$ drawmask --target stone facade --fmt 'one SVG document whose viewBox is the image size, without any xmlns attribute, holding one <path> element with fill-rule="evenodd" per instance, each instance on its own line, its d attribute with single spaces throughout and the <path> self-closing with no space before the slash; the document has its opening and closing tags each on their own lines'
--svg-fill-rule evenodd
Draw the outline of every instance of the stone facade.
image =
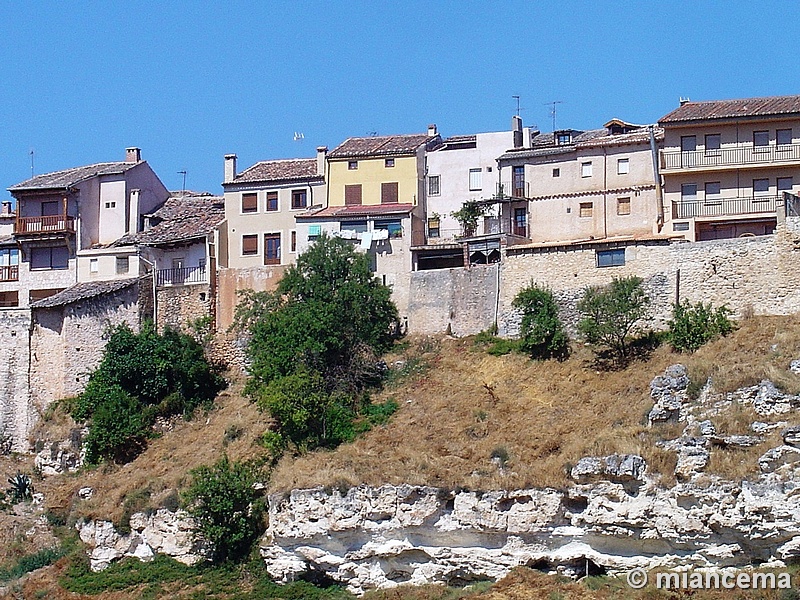
<svg viewBox="0 0 800 600">
<path fill-rule="evenodd" d="M 30 359 L 28 348 L 31 322 L 30 311 L 21 309 L 0 310 L 0 387 L 0 441 L 6 439 L 11 442 L 11 449 L 15 451 L 24 451 L 28 449 L 27 434 L 33 424 L 33 412 L 29 403 L 29 389 L 28 374 Z"/>
<path fill-rule="evenodd" d="M 190 323 L 202 317 L 214 315 L 214 305 L 211 286 L 207 284 L 198 284 L 169 287 L 158 287 L 157 292 L 157 324 L 159 332 L 166 326 L 181 330 L 185 330 Z"/>
</svg>

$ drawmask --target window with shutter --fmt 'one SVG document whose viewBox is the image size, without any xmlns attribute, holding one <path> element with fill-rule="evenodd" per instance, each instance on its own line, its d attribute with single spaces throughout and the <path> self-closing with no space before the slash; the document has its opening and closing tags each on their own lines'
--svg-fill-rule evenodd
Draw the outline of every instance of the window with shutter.
<svg viewBox="0 0 800 600">
<path fill-rule="evenodd" d="M 361 184 L 354 184 L 352 185 L 345 185 L 345 205 L 362 205 L 362 188 Z"/>
<path fill-rule="evenodd" d="M 279 207 L 278 200 L 278 194 L 277 190 L 272 192 L 267 192 L 266 201 L 266 210 L 270 212 L 277 211 Z"/>
<path fill-rule="evenodd" d="M 258 206 L 257 193 L 246 193 L 242 195 L 242 213 L 250 213 L 257 212 Z"/>
<path fill-rule="evenodd" d="M 254 255 L 258 253 L 258 235 L 242 235 L 242 255 Z"/>
<path fill-rule="evenodd" d="M 388 183 L 381 183 L 381 203 L 384 204 L 394 203 L 398 203 L 398 182 L 390 182 Z"/>
</svg>

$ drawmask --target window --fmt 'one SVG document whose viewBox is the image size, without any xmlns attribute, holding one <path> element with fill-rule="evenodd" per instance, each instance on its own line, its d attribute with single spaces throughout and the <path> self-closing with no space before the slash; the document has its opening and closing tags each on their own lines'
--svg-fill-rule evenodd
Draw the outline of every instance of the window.
<svg viewBox="0 0 800 600">
<path fill-rule="evenodd" d="M 44 289 L 30 290 L 29 295 L 29 302 L 33 303 L 34 302 L 47 298 L 61 292 L 65 288 L 52 288 L 48 289 Z"/>
<path fill-rule="evenodd" d="M 630 197 L 623 197 L 617 199 L 617 215 L 623 216 L 631 214 L 631 201 Z"/>
<path fill-rule="evenodd" d="M 563 145 L 571 143 L 571 132 L 559 132 L 557 135 L 557 145 Z"/>
<path fill-rule="evenodd" d="M 552 171 L 552 176 L 555 177 L 560 177 L 560 168 L 553 168 Z"/>
<path fill-rule="evenodd" d="M 99 269 L 99 262 L 97 258 L 91 258 L 90 261 L 89 269 L 90 273 L 98 273 Z"/>
<path fill-rule="evenodd" d="M 469 169 L 469 190 L 474 191 L 481 190 L 482 188 L 481 169 L 480 168 L 476 169 Z"/>
<path fill-rule="evenodd" d="M 432 217 L 428 219 L 428 238 L 436 238 L 440 237 L 440 219 L 437 217 Z"/>
<path fill-rule="evenodd" d="M 754 196 L 765 196 L 769 195 L 769 179 L 764 178 L 762 179 L 753 179 L 753 190 Z"/>
<path fill-rule="evenodd" d="M 6 291 L 4 292 L 0 292 L 0 307 L 4 308 L 15 307 L 19 306 L 18 291 Z"/>
<path fill-rule="evenodd" d="M 281 244 L 281 233 L 276 233 L 272 234 L 264 234 L 264 264 L 267 265 L 280 264 L 281 260 L 281 254 L 280 250 Z"/>
<path fill-rule="evenodd" d="M 753 131 L 753 147 L 764 147 L 769 145 L 769 131 Z"/>
<path fill-rule="evenodd" d="M 290 236 L 290 252 L 295 253 L 297 249 L 297 238 L 296 231 L 292 230 Z"/>
<path fill-rule="evenodd" d="M 242 256 L 254 255 L 258 254 L 258 235 L 242 235 Z"/>
<path fill-rule="evenodd" d="M 592 217 L 593 213 L 593 202 L 584 202 L 580 203 L 579 212 L 579 217 Z"/>
<path fill-rule="evenodd" d="M 777 180 L 777 191 L 779 192 L 779 196 L 783 192 L 792 192 L 793 186 L 793 177 L 778 177 Z"/>
<path fill-rule="evenodd" d="M 357 170 L 358 168 L 358 161 L 352 160 L 348 162 L 348 170 Z"/>
<path fill-rule="evenodd" d="M 440 195 L 440 175 L 432 175 L 428 177 L 428 194 L 432 196 L 436 196 Z"/>
<path fill-rule="evenodd" d="M 581 177 L 592 177 L 592 162 L 590 161 L 588 162 L 581 162 Z"/>
<path fill-rule="evenodd" d="M 0 267 L 14 266 L 19 264 L 19 253 L 18 249 L 11 249 L 5 248 L 0 250 Z"/>
<path fill-rule="evenodd" d="M 303 209 L 307 207 L 307 191 L 303 189 L 298 190 L 292 190 L 292 198 L 291 203 L 292 209 Z"/>
<path fill-rule="evenodd" d="M 513 197 L 522 198 L 526 197 L 525 192 L 525 179 L 524 166 L 513 166 L 513 176 L 512 180 L 513 186 Z"/>
<path fill-rule="evenodd" d="M 278 211 L 279 207 L 278 200 L 278 191 L 273 191 L 271 192 L 267 192 L 266 197 L 266 210 L 270 212 L 274 211 Z"/>
<path fill-rule="evenodd" d="M 395 159 L 393 158 L 386 158 L 385 161 L 385 167 L 388 168 L 393 168 L 395 165 Z"/>
<path fill-rule="evenodd" d="M 718 201 L 721 197 L 721 186 L 720 182 L 705 182 L 705 199 L 707 204 L 710 200 L 711 202 Z"/>
<path fill-rule="evenodd" d="M 721 134 L 707 134 L 704 141 L 705 151 L 713 151 L 721 149 Z"/>
<path fill-rule="evenodd" d="M 792 129 L 776 129 L 776 143 L 779 145 L 788 145 L 792 144 Z"/>
<path fill-rule="evenodd" d="M 513 231 L 514 235 L 522 237 L 527 237 L 527 208 L 514 208 L 514 216 Z"/>
<path fill-rule="evenodd" d="M 597 267 L 602 267 L 625 266 L 625 248 L 618 248 L 620 249 L 600 250 L 596 251 L 596 261 Z"/>
<path fill-rule="evenodd" d="M 620 175 L 629 174 L 629 158 L 622 158 L 617 160 L 617 174 Z"/>
<path fill-rule="evenodd" d="M 61 211 L 59 207 L 59 201 L 47 201 L 41 203 L 41 216 L 53 216 L 60 215 Z"/>
<path fill-rule="evenodd" d="M 367 231 L 367 220 L 357 220 L 355 221 L 347 221 L 340 223 L 340 231 L 352 231 L 358 233 L 362 233 Z"/>
<path fill-rule="evenodd" d="M 677 223 L 673 223 L 673 231 L 689 231 L 690 227 L 689 226 L 689 222 L 675 222 Z"/>
<path fill-rule="evenodd" d="M 67 247 L 45 247 L 43 248 L 32 248 L 30 255 L 30 269 L 63 269 L 68 267 L 69 253 Z"/>
<path fill-rule="evenodd" d="M 242 196 L 242 213 L 250 213 L 257 212 L 258 208 L 258 204 L 257 193 L 243 193 Z"/>
<path fill-rule="evenodd" d="M 681 151 L 685 152 L 696 151 L 696 136 L 692 135 L 690 136 L 681 136 Z"/>
<path fill-rule="evenodd" d="M 129 274 L 130 264 L 129 257 L 126 256 L 122 257 L 117 256 L 116 259 L 116 274 Z"/>
<path fill-rule="evenodd" d="M 389 182 L 387 183 L 381 183 L 381 204 L 389 204 L 398 203 L 398 182 Z"/>
<path fill-rule="evenodd" d="M 388 220 L 376 221 L 374 225 L 374 230 L 387 230 L 389 238 L 402 238 L 402 227 L 400 218 Z"/>
<path fill-rule="evenodd" d="M 352 185 L 345 185 L 345 205 L 362 205 L 362 188 L 361 184 L 354 184 Z"/>
<path fill-rule="evenodd" d="M 697 198 L 697 184 L 682 184 L 681 189 L 681 200 L 685 202 L 690 201 L 695 201 Z"/>
<path fill-rule="evenodd" d="M 116 203 L 115 201 L 111 201 L 109 202 L 105 202 L 105 208 L 108 209 L 112 209 L 116 207 Z"/>
<path fill-rule="evenodd" d="M 321 225 L 309 225 L 308 232 L 308 241 L 312 242 L 316 240 L 319 235 L 321 235 Z"/>
</svg>

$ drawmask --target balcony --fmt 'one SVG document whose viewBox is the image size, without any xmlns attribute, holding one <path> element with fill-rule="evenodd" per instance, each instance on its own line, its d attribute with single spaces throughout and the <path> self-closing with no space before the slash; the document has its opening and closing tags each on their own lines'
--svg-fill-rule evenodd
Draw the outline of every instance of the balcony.
<svg viewBox="0 0 800 600">
<path fill-rule="evenodd" d="M 6 266 L 0 266 L 0 282 L 18 281 L 19 277 L 19 265 L 8 265 Z"/>
<path fill-rule="evenodd" d="M 661 151 L 661 168 L 663 172 L 689 170 L 709 170 L 746 165 L 758 166 L 763 165 L 800 162 L 800 144 L 787 144 L 783 145 L 725 147 L 714 150 L 677 151 Z"/>
<path fill-rule="evenodd" d="M 74 233 L 74 217 L 65 215 L 53 215 L 49 216 L 23 217 L 17 217 L 14 231 L 15 235 L 40 235 L 59 234 Z"/>
<path fill-rule="evenodd" d="M 504 198 L 509 200 L 514 199 L 522 199 L 530 197 L 530 182 L 517 180 L 515 181 L 505 181 L 497 184 L 495 197 L 500 199 Z"/>
<path fill-rule="evenodd" d="M 187 285 L 208 283 L 208 278 L 205 266 L 197 266 L 193 267 L 186 267 L 157 270 L 156 284 L 158 287 Z"/>
<path fill-rule="evenodd" d="M 683 200 L 672 203 L 672 219 L 682 219 L 696 217 L 711 217 L 733 215 L 741 215 L 763 213 L 775 213 L 778 200 L 778 196 L 758 196 L 754 197 L 727 198 L 698 200 Z"/>
</svg>

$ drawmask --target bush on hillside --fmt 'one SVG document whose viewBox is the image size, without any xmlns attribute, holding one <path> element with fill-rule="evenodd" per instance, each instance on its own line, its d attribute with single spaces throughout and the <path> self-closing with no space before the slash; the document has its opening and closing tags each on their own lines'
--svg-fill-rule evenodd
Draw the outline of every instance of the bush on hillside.
<svg viewBox="0 0 800 600">
<path fill-rule="evenodd" d="M 585 289 L 583 298 L 579 302 L 577 307 L 582 316 L 577 328 L 589 343 L 599 345 L 602 351 L 609 351 L 618 364 L 624 364 L 630 357 L 632 349 L 632 342 L 635 336 L 642 333 L 641 328 L 642 321 L 648 317 L 651 300 L 644 290 L 642 279 L 635 276 L 621 278 L 614 278 L 611 283 L 605 286 L 590 286 Z"/>
<path fill-rule="evenodd" d="M 556 358 L 560 360 L 566 359 L 569 353 L 569 339 L 558 314 L 558 306 L 551 291 L 532 283 L 520 291 L 512 302 L 512 306 L 521 312 L 522 317 L 520 327 L 520 349 L 536 359 Z"/>
<path fill-rule="evenodd" d="M 681 352 L 693 352 L 709 341 L 717 337 L 727 335 L 733 331 L 734 325 L 730 319 L 731 311 L 724 305 L 715 309 L 711 303 L 706 304 L 699 302 L 693 305 L 687 300 L 674 304 L 672 319 L 669 323 L 668 337 L 674 350 Z"/>
<path fill-rule="evenodd" d="M 213 560 L 217 562 L 234 561 L 246 556 L 253 543 L 264 530 L 263 518 L 264 506 L 260 491 L 255 488 L 260 476 L 259 470 L 253 464 L 229 460 L 226 455 L 213 466 L 201 466 L 191 471 L 192 482 L 183 495 L 184 505 L 197 522 L 200 534 L 213 545 Z"/>
<path fill-rule="evenodd" d="M 131 460 L 144 448 L 156 416 L 191 415 L 198 406 L 210 404 L 215 396 L 225 385 L 224 381 L 209 364 L 199 343 L 189 335 L 168 328 L 160 335 L 151 323 L 146 323 L 139 334 L 134 333 L 126 323 L 111 329 L 100 365 L 92 374 L 83 393 L 79 396 L 72 411 L 73 417 L 79 421 L 89 421 L 90 430 L 87 439 L 87 459 L 93 463 L 105 458 L 120 462 Z"/>
</svg>

